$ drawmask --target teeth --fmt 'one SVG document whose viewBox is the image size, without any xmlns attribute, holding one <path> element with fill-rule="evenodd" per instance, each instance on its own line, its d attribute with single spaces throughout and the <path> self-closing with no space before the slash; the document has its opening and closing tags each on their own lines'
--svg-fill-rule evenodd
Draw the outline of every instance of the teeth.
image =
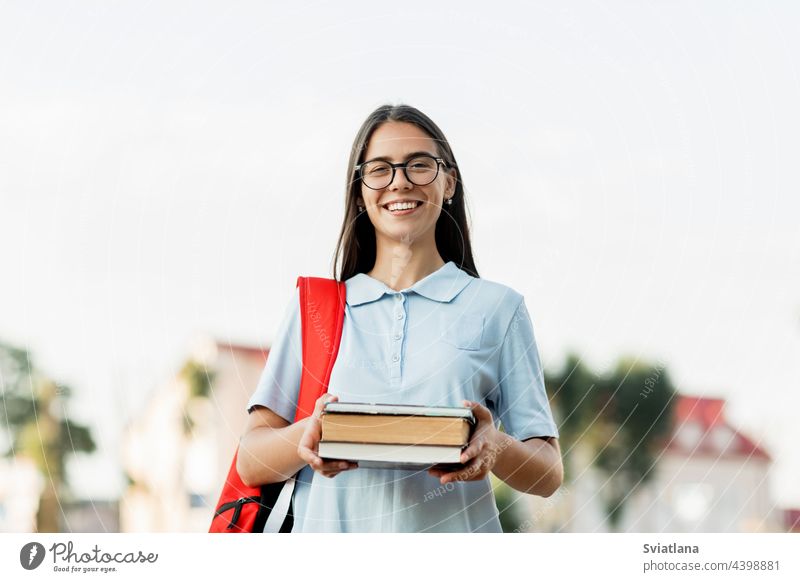
<svg viewBox="0 0 800 582">
<path fill-rule="evenodd" d="M 390 204 L 386 207 L 389 211 L 400 210 L 415 208 L 418 204 L 417 202 L 401 202 L 399 203 L 394 203 Z"/>
</svg>

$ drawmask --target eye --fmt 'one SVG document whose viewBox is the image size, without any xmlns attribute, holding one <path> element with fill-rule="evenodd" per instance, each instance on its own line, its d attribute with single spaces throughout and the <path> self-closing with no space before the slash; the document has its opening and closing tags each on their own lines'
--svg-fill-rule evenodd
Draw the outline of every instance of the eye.
<svg viewBox="0 0 800 582">
<path fill-rule="evenodd" d="M 427 157 L 421 157 L 409 160 L 408 167 L 415 170 L 433 170 L 436 164 L 435 160 Z"/>
<path fill-rule="evenodd" d="M 365 175 L 374 176 L 379 176 L 387 174 L 390 170 L 390 168 L 387 164 L 383 163 L 371 163 L 366 165 L 365 165 L 363 170 Z"/>
</svg>

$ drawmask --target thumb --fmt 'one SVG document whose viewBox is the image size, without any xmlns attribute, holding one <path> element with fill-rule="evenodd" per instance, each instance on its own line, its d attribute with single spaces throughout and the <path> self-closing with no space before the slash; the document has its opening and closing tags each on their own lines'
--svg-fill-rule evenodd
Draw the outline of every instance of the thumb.
<svg viewBox="0 0 800 582">
<path fill-rule="evenodd" d="M 481 419 L 485 417 L 485 410 L 483 406 L 479 403 L 474 401 L 467 400 L 463 400 L 463 405 L 471 409 L 476 419 Z"/>
<path fill-rule="evenodd" d="M 325 393 L 317 400 L 315 408 L 315 412 L 317 413 L 317 417 L 321 413 L 326 403 L 331 402 L 338 400 L 338 398 L 336 395 Z"/>
</svg>

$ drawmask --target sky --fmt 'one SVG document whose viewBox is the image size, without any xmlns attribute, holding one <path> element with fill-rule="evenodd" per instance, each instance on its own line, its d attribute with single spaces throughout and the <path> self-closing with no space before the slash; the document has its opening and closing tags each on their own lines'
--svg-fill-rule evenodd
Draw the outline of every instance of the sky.
<svg viewBox="0 0 800 582">
<path fill-rule="evenodd" d="M 269 345 L 299 275 L 329 276 L 343 212 L 347 156 L 358 127 L 374 108 L 385 103 L 410 103 L 437 121 L 453 147 L 466 190 L 477 267 L 482 277 L 509 285 L 525 296 L 545 368 L 556 372 L 571 349 L 601 372 L 624 354 L 663 364 L 681 393 L 726 398 L 728 418 L 771 452 L 774 462 L 770 485 L 778 505 L 800 507 L 800 424 L 796 420 L 800 395 L 800 174 L 800 70 L 799 5 L 791 2 L 598 1 L 521 3 L 411 2 L 388 6 L 367 2 L 264 3 L 260 2 L 14 2 L 0 3 L 0 246 L 3 250 L 3 283 L 0 287 L 0 340 L 27 347 L 44 372 L 76 389 L 71 415 L 92 425 L 100 448 L 98 456 L 72 463 L 76 488 L 88 496 L 113 496 L 123 487 L 117 460 L 120 431 L 141 409 L 149 394 L 174 374 L 199 333 L 224 340 Z"/>
</svg>

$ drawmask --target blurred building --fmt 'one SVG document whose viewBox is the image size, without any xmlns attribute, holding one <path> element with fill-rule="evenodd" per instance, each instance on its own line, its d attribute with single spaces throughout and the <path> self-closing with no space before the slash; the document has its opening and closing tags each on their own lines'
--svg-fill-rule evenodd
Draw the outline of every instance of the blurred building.
<svg viewBox="0 0 800 582">
<path fill-rule="evenodd" d="M 112 533 L 120 531 L 119 516 L 119 504 L 117 500 L 77 500 L 67 503 L 62 503 L 63 512 L 60 519 L 61 523 L 60 532 L 84 533 L 105 532 Z"/>
<path fill-rule="evenodd" d="M 257 384 L 269 353 L 267 349 L 206 340 L 193 350 L 188 362 L 201 367 L 209 381 L 208 392 L 194 395 L 191 378 L 181 372 L 154 392 L 142 414 L 127 427 L 124 439 L 123 462 L 129 477 L 129 486 L 120 502 L 119 516 L 121 532 L 206 531 L 246 420 L 245 405 Z M 659 456 L 652 480 L 632 491 L 625 505 L 619 530 L 637 532 L 778 532 L 800 527 L 796 515 L 775 508 L 769 489 L 769 471 L 772 461 L 766 449 L 729 423 L 724 414 L 724 399 L 680 395 L 676 404 L 671 434 Z M 513 493 L 506 511 L 513 511 L 522 531 L 610 532 L 600 493 L 608 483 L 592 465 L 593 452 L 579 443 L 571 452 L 575 478 L 549 498 Z"/>
<path fill-rule="evenodd" d="M 37 515 L 40 505 L 40 499 L 45 487 L 45 478 L 32 460 L 20 455 L 12 458 L 0 458 L 0 532 L 5 533 L 37 532 Z M 61 511 L 58 517 L 59 531 L 66 532 L 119 532 L 118 504 L 116 500 L 67 500 L 61 499 L 59 505 Z"/>
<path fill-rule="evenodd" d="M 784 511 L 784 519 L 785 531 L 792 533 L 800 533 L 800 508 L 790 508 L 785 510 Z"/>
<path fill-rule="evenodd" d="M 632 498 L 622 529 L 628 531 L 717 532 L 783 532 L 782 516 L 772 499 L 769 484 L 769 472 L 772 461 L 764 447 L 730 424 L 724 416 L 724 399 L 681 396 L 676 405 L 673 434 L 659 462 L 656 479 Z"/>
<path fill-rule="evenodd" d="M 204 532 L 208 530 L 216 502 L 246 421 L 246 404 L 255 388 L 267 358 L 269 350 L 217 341 L 202 340 L 192 352 L 188 363 L 203 370 L 209 382 L 208 394 L 194 395 L 191 376 L 180 372 L 153 394 L 143 412 L 126 429 L 123 448 L 123 463 L 128 475 L 129 485 L 120 503 L 120 527 L 123 532 Z"/>
<path fill-rule="evenodd" d="M 671 436 L 658 457 L 654 476 L 648 483 L 635 489 L 626 502 L 619 530 L 633 532 L 786 532 L 783 512 L 777 508 L 772 500 L 769 484 L 769 472 L 772 461 L 766 449 L 729 423 L 725 416 L 723 399 L 680 395 L 675 406 Z M 532 521 L 531 531 L 607 532 L 611 529 L 601 501 L 601 490 L 608 485 L 605 477 L 593 468 L 591 453 L 578 445 L 572 453 L 577 475 L 574 482 L 565 484 L 567 492 L 554 503 L 548 499 L 530 498 L 530 513 L 538 518 Z"/>
<path fill-rule="evenodd" d="M 36 518 L 39 506 L 40 495 L 44 489 L 44 480 L 33 461 L 23 456 L 17 456 L 10 458 L 0 457 L 0 532 L 31 532 L 36 531 Z"/>
</svg>

